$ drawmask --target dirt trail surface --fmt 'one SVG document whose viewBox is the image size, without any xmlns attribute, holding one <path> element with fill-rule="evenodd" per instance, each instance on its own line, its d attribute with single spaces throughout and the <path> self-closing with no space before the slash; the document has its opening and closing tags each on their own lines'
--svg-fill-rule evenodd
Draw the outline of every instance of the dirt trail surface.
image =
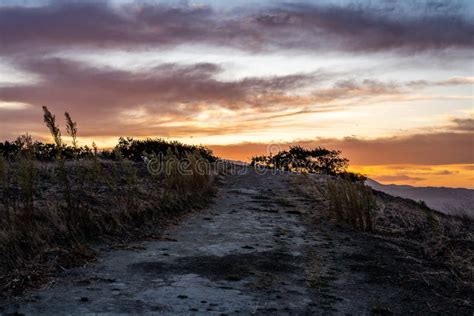
<svg viewBox="0 0 474 316">
<path fill-rule="evenodd" d="M 226 177 L 215 202 L 206 209 L 188 216 L 177 226 L 169 228 L 162 240 L 145 241 L 127 250 L 110 250 L 102 254 L 96 263 L 89 266 L 64 272 L 44 289 L 35 291 L 19 301 L 4 308 L 3 313 L 48 314 L 107 313 L 221 314 L 254 313 L 302 314 L 349 313 L 355 314 L 421 312 L 430 312 L 432 305 L 416 302 L 409 291 L 380 279 L 374 281 L 374 275 L 367 272 L 364 266 L 373 264 L 377 276 L 385 276 L 383 269 L 369 260 L 370 245 L 380 250 L 376 240 L 363 249 L 350 231 L 340 230 L 322 221 L 310 230 L 306 214 L 315 209 L 315 205 L 293 192 L 289 175 L 259 175 L 251 173 Z M 390 250 L 384 249 L 386 255 L 391 256 Z"/>
</svg>

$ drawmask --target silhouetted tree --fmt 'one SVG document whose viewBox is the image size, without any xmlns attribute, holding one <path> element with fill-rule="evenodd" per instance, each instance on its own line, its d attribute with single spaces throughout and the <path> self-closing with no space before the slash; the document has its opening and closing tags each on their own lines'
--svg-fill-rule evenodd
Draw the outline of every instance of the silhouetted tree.
<svg viewBox="0 0 474 316">
<path fill-rule="evenodd" d="M 288 151 L 281 151 L 274 155 L 260 156 L 253 157 L 251 164 L 286 171 L 302 171 L 310 173 L 322 173 L 334 175 L 345 172 L 348 165 L 348 159 L 341 157 L 341 151 L 331 150 L 320 147 L 313 149 L 306 149 L 298 145 L 294 146 L 291 146 Z"/>
</svg>

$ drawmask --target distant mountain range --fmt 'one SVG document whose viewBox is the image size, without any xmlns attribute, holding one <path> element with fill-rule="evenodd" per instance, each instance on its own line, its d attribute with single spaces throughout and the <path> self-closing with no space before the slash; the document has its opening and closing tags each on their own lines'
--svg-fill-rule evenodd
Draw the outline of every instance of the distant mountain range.
<svg viewBox="0 0 474 316">
<path fill-rule="evenodd" d="M 474 190 L 461 188 L 433 187 L 417 187 L 406 185 L 395 185 L 393 184 L 385 185 L 369 178 L 366 183 L 374 189 L 391 195 L 418 201 L 422 200 L 431 208 L 447 214 L 457 214 L 462 213 L 474 218 Z"/>
</svg>

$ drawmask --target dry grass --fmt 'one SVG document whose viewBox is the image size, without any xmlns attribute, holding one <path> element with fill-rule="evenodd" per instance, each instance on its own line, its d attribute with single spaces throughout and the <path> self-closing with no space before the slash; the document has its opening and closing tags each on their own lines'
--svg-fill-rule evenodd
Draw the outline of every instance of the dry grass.
<svg viewBox="0 0 474 316">
<path fill-rule="evenodd" d="M 187 148 L 192 151 L 186 151 L 183 164 L 183 151 L 178 161 L 178 154 L 169 150 L 161 163 L 165 165 L 165 172 L 157 175 L 150 173 L 145 163 L 125 159 L 119 149 L 113 154 L 117 161 L 103 161 L 99 159 L 95 144 L 92 153 L 79 161 L 77 153 L 77 125 L 66 111 L 66 131 L 72 138 L 74 153 L 72 161 L 67 161 L 62 153 L 65 147 L 56 118 L 47 108 L 43 107 L 44 121 L 54 140 L 55 162 L 43 163 L 35 160 L 34 143 L 29 135 L 18 137 L 20 152 L 10 161 L 6 161 L 0 151 L 0 254 L 0 290 L 22 289 L 25 284 L 32 283 L 32 276 L 76 263 L 80 257 L 90 257 L 89 243 L 117 238 L 121 239 L 142 233 L 145 227 L 154 227 L 187 210 L 201 206 L 211 197 L 214 189 L 214 176 L 207 170 L 201 170 L 202 159 L 201 152 L 208 156 L 212 153 L 203 147 L 194 147 L 173 143 L 174 147 Z M 160 140 L 159 145 L 166 146 L 166 142 Z"/>
<path fill-rule="evenodd" d="M 449 267 L 451 273 L 459 282 L 474 287 L 474 220 L 468 216 L 452 216 L 443 214 L 429 208 L 423 203 L 390 196 L 379 192 L 377 197 L 383 205 L 376 217 L 380 233 L 386 236 L 413 241 L 426 258 L 431 258 Z"/>
<path fill-rule="evenodd" d="M 474 220 L 468 216 L 449 216 L 436 211 L 429 208 L 423 203 L 388 195 L 381 192 L 375 192 L 359 184 L 349 183 L 326 176 L 305 176 L 299 175 L 294 177 L 293 181 L 300 193 L 321 205 L 325 205 L 323 213 L 328 214 L 338 222 L 347 223 L 358 230 L 371 231 L 383 240 L 399 245 L 399 251 L 404 252 L 407 248 L 407 256 L 412 256 L 414 252 L 422 258 L 428 259 L 440 267 L 438 274 L 426 275 L 421 276 L 427 284 L 439 283 L 443 280 L 472 288 L 474 287 Z"/>
<path fill-rule="evenodd" d="M 23 284 L 31 283 L 34 275 L 75 264 L 82 256 L 89 256 L 90 252 L 87 246 L 90 242 L 116 238 L 123 239 L 138 234 L 143 228 L 156 226 L 190 209 L 203 206 L 211 197 L 214 189 L 213 176 L 209 174 L 202 174 L 181 175 L 175 168 L 169 176 L 156 177 L 147 172 L 146 164 L 133 162 L 123 159 L 116 162 L 96 159 L 68 162 L 61 160 L 55 163 L 42 163 L 25 158 L 14 162 L 0 161 L 0 254 L 0 288 L 5 291 L 14 287 L 21 289 L 19 285 L 13 286 L 12 279 Z M 190 154 L 190 163 L 183 171 L 193 171 L 196 167 L 197 155 Z"/>
<path fill-rule="evenodd" d="M 329 209 L 335 216 L 337 220 L 351 225 L 354 229 L 367 232 L 372 232 L 375 228 L 375 222 L 374 218 L 377 205 L 372 189 L 362 183 L 354 183 L 341 179 L 328 179 L 326 187 L 323 193 L 329 202 Z"/>
<path fill-rule="evenodd" d="M 371 188 L 360 182 L 352 182 L 336 177 L 322 175 L 318 176 L 312 175 L 298 175 L 293 177 L 293 182 L 296 186 L 299 192 L 308 198 L 318 202 L 327 203 L 327 214 L 329 215 L 339 223 L 350 225 L 353 229 L 366 232 L 375 232 L 375 218 L 377 211 L 377 203 L 375 197 Z"/>
</svg>

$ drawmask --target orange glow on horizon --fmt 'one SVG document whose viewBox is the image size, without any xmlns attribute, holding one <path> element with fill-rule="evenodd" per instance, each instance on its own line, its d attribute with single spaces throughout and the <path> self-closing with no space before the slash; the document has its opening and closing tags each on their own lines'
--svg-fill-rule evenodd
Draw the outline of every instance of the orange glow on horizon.
<svg viewBox="0 0 474 316">
<path fill-rule="evenodd" d="M 474 164 L 456 164 L 452 165 L 367 165 L 369 166 L 353 165 L 348 170 L 361 173 L 383 184 L 390 184 L 420 186 L 449 187 L 469 188 L 474 190 Z"/>
<path fill-rule="evenodd" d="M 474 189 L 474 163 L 470 164 L 394 164 L 389 161 L 385 164 L 360 163 L 364 160 L 369 161 L 369 157 L 364 157 L 363 152 L 350 151 L 343 151 L 343 155 L 356 163 L 350 164 L 349 171 L 361 173 L 383 184 L 402 184 L 415 186 L 458 187 Z M 215 155 L 226 159 L 249 162 L 253 156 L 267 154 L 268 152 L 268 144 L 264 143 L 241 143 L 239 144 L 217 145 L 210 145 L 202 144 L 213 150 Z M 95 138 L 84 137 L 80 139 L 80 145 L 86 145 L 90 146 L 94 140 L 99 148 L 109 150 L 113 148 L 117 143 L 119 137 L 98 137 L 95 141 Z M 181 140 L 178 138 L 162 138 L 172 140 L 177 140 L 186 143 L 200 145 L 199 138 L 188 140 Z M 37 138 L 46 142 L 51 141 L 48 136 Z M 276 148 L 287 149 L 288 143 Z M 70 142 L 69 137 L 64 137 L 66 142 Z M 135 139 L 142 139 L 147 137 L 135 137 Z M 327 148 L 335 149 L 333 145 Z M 373 154 L 369 152 L 364 156 Z"/>
<path fill-rule="evenodd" d="M 399 164 L 368 165 L 350 164 L 349 171 L 361 173 L 383 184 L 402 184 L 416 186 L 435 186 L 471 188 L 474 189 L 474 164 L 451 164 L 433 165 Z M 237 147 L 231 146 L 210 146 L 216 155 L 221 157 L 248 162 L 252 156 L 266 154 L 266 144 L 248 144 L 248 146 L 241 146 Z"/>
</svg>

